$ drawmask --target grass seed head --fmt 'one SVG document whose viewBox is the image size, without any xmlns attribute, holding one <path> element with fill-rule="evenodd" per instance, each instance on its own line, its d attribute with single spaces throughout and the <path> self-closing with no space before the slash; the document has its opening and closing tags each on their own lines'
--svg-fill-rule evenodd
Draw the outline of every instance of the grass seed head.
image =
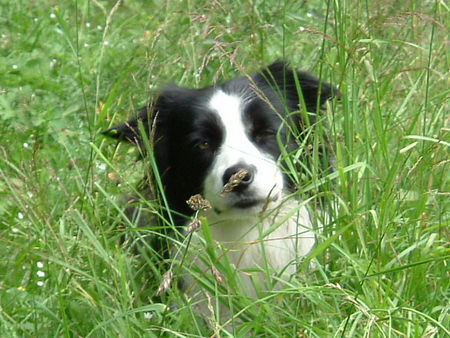
<svg viewBox="0 0 450 338">
<path fill-rule="evenodd" d="M 173 279 L 173 274 L 172 270 L 168 270 L 165 274 L 164 273 L 163 280 L 158 289 L 157 294 L 158 295 L 160 295 L 166 292 L 170 289 Z"/>
<path fill-rule="evenodd" d="M 187 229 L 187 233 L 190 234 L 197 231 L 201 226 L 202 224 L 200 220 L 199 219 L 195 219 L 192 223 L 190 223 Z"/>
<path fill-rule="evenodd" d="M 212 208 L 212 207 L 209 201 L 203 198 L 200 194 L 198 194 L 191 196 L 186 202 L 191 209 L 195 211 L 202 210 L 208 210 Z"/>
<path fill-rule="evenodd" d="M 224 285 L 225 281 L 225 275 L 220 272 L 213 266 L 211 267 L 212 273 L 215 279 L 219 284 Z"/>
<path fill-rule="evenodd" d="M 231 192 L 238 186 L 239 186 L 248 174 L 248 171 L 244 169 L 241 169 L 230 177 L 229 181 L 225 184 L 221 194 L 222 197 L 226 196 L 227 194 Z"/>
</svg>

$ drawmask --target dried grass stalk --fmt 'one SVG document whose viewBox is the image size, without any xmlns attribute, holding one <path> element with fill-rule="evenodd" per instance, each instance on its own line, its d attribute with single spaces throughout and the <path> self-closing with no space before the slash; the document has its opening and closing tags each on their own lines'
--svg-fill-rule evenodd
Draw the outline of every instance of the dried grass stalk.
<svg viewBox="0 0 450 338">
<path fill-rule="evenodd" d="M 221 196 L 223 197 L 234 190 L 237 186 L 239 186 L 248 174 L 248 170 L 242 169 L 236 173 L 232 175 L 231 176 L 229 180 L 224 186 L 223 191 L 222 189 Z"/>
</svg>

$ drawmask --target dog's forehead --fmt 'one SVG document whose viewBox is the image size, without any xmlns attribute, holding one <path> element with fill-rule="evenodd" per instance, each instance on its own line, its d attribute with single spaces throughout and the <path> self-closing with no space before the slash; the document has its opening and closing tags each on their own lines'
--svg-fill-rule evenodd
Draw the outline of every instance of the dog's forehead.
<svg viewBox="0 0 450 338">
<path fill-rule="evenodd" d="M 242 123 L 242 113 L 246 103 L 243 98 L 235 94 L 227 93 L 220 89 L 217 89 L 212 95 L 208 103 L 208 108 L 214 113 L 218 116 L 221 121 L 223 126 L 228 130 L 238 129 Z"/>
<path fill-rule="evenodd" d="M 227 111 L 238 111 L 242 108 L 243 100 L 236 95 L 230 94 L 218 89 L 212 95 L 208 103 L 208 107 L 212 110 L 216 112 L 220 115 L 227 115 Z"/>
</svg>

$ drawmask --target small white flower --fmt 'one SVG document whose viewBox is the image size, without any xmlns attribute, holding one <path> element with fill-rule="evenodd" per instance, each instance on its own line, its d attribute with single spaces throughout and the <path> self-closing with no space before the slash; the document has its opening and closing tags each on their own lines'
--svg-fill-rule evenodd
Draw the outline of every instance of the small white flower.
<svg viewBox="0 0 450 338">
<path fill-rule="evenodd" d="M 42 281 L 38 281 L 37 284 L 37 286 L 42 287 L 44 286 L 44 282 Z"/>
<path fill-rule="evenodd" d="M 36 264 L 37 267 L 41 269 L 44 267 L 44 263 L 40 261 L 39 260 Z"/>
<path fill-rule="evenodd" d="M 144 318 L 148 320 L 150 320 L 154 317 L 154 313 L 152 312 L 145 312 L 144 314 Z"/>
<path fill-rule="evenodd" d="M 110 45 L 109 44 L 109 41 L 106 40 L 102 43 L 106 46 Z"/>
<path fill-rule="evenodd" d="M 55 19 L 56 18 L 56 14 L 55 13 L 51 13 L 50 16 L 51 19 Z"/>
<path fill-rule="evenodd" d="M 22 220 L 23 218 L 24 220 L 24 216 L 23 213 L 19 212 L 18 214 L 18 218 Z"/>
<path fill-rule="evenodd" d="M 18 65 L 14 65 L 16 64 L 12 65 L 12 67 L 15 71 L 16 70 L 18 69 Z"/>
<path fill-rule="evenodd" d="M 91 23 L 90 22 L 86 22 L 85 26 L 89 28 L 90 26 L 91 28 Z"/>
<path fill-rule="evenodd" d="M 29 144 L 26 142 L 24 142 L 23 145 L 24 148 L 29 148 Z"/>
<path fill-rule="evenodd" d="M 313 14 L 309 12 L 305 15 L 309 18 L 313 17 Z"/>
<path fill-rule="evenodd" d="M 38 18 L 34 18 L 33 21 L 36 22 L 38 21 Z"/>
<path fill-rule="evenodd" d="M 100 25 L 98 25 L 97 28 L 98 30 L 102 30 L 102 26 Z"/>
<path fill-rule="evenodd" d="M 88 43 L 83 43 L 85 44 L 82 46 L 87 47 L 90 45 Z"/>
<path fill-rule="evenodd" d="M 103 171 L 107 169 L 107 165 L 105 163 L 102 163 L 98 164 L 97 168 L 102 171 Z"/>
<path fill-rule="evenodd" d="M 301 26 L 299 28 L 300 33 L 301 32 L 305 31 L 305 27 Z"/>
<path fill-rule="evenodd" d="M 45 272 L 40 270 L 38 271 L 37 272 L 37 276 L 42 278 L 45 277 Z"/>
<path fill-rule="evenodd" d="M 19 229 L 14 227 L 10 229 L 12 230 L 11 231 L 14 233 L 18 233 L 19 231 Z"/>
</svg>

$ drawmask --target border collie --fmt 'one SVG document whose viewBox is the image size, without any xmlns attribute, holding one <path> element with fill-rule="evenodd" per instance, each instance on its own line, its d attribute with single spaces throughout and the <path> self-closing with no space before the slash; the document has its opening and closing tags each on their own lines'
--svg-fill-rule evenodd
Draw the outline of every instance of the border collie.
<svg viewBox="0 0 450 338">
<path fill-rule="evenodd" d="M 170 212 L 177 226 L 186 227 L 191 216 L 204 216 L 209 226 L 209 234 L 216 248 L 215 258 L 201 256 L 198 245 L 206 240 L 200 231 L 196 232 L 190 244 L 184 262 L 191 274 L 196 269 L 201 273 L 219 272 L 224 261 L 235 269 L 239 287 L 245 294 L 256 296 L 258 291 L 254 284 L 269 286 L 273 281 L 268 276 L 268 271 L 279 279 L 287 279 L 296 272 L 296 263 L 316 245 L 312 219 L 307 207 L 295 193 L 295 186 L 283 169 L 285 155 L 297 151 L 305 138 L 304 129 L 315 122 L 315 115 L 325 102 L 336 94 L 336 89 L 308 73 L 294 70 L 284 61 L 278 61 L 254 74 L 233 79 L 223 83 L 199 89 L 193 89 L 170 85 L 164 89 L 152 104 L 133 119 L 106 131 L 107 135 L 143 146 L 145 136 L 149 138 Z M 194 212 L 186 202 L 197 193 L 210 203 L 210 209 Z M 200 288 L 192 286 L 197 278 L 186 276 L 182 280 L 188 294 L 200 302 Z M 206 315 L 215 307 L 203 305 L 201 311 Z M 223 187 L 230 184 L 231 188 L 225 192 Z M 203 299 L 211 298 L 204 293 Z"/>
</svg>

